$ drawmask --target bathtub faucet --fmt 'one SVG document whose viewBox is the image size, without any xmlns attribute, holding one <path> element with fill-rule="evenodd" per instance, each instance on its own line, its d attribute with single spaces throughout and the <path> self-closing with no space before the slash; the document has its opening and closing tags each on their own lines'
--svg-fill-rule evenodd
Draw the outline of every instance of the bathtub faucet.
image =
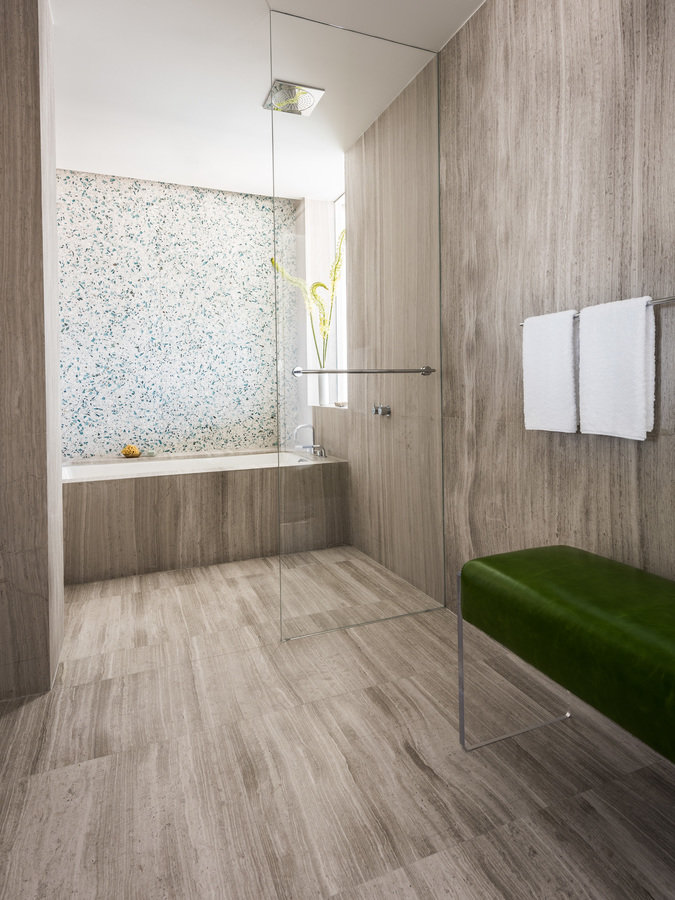
<svg viewBox="0 0 675 900">
<path fill-rule="evenodd" d="M 293 432 L 293 440 L 296 442 L 294 446 L 294 450 L 302 450 L 309 451 L 314 455 L 321 457 L 325 457 L 326 453 L 323 446 L 315 442 L 315 431 L 313 423 L 305 423 L 296 427 Z M 311 444 L 307 445 L 305 444 L 297 443 L 298 439 L 298 433 L 305 428 L 311 429 Z"/>
</svg>

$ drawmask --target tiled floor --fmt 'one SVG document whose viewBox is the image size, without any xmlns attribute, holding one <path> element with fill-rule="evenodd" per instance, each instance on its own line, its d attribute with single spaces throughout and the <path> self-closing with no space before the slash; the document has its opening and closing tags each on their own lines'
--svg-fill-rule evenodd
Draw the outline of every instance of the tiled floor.
<svg viewBox="0 0 675 900">
<path fill-rule="evenodd" d="M 280 578 L 283 613 L 283 638 L 291 638 L 356 624 L 437 608 L 439 603 L 352 546 L 340 546 L 324 550 L 282 555 Z"/>
<path fill-rule="evenodd" d="M 468 754 L 459 749 L 457 731 L 455 618 L 445 609 L 279 644 L 278 567 L 272 559 L 251 561 L 73 587 L 68 590 L 66 642 L 56 684 L 51 694 L 0 704 L 0 897 L 15 900 L 27 898 L 215 898 L 481 898 L 672 898 L 675 894 L 675 767 L 593 711 L 573 700 L 573 720 Z M 564 708 L 564 693 L 469 627 L 467 635 L 470 737 L 476 740 Z M 400 581 L 383 576 L 382 597 L 400 593 Z M 294 613 L 307 616 L 299 584 Z M 349 573 L 353 604 L 363 601 Z"/>
</svg>

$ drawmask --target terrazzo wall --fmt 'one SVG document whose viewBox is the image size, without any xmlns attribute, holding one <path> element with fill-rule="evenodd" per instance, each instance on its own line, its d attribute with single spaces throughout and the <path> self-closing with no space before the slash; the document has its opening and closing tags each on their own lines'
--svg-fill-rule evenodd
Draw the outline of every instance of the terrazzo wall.
<svg viewBox="0 0 675 900">
<path fill-rule="evenodd" d="M 271 198 L 61 170 L 57 179 L 61 330 L 62 451 L 66 459 L 117 454 L 126 442 L 159 452 L 192 452 L 272 447 L 276 440 L 276 364 L 273 275 L 269 261 L 273 253 L 273 211 Z M 295 201 L 276 201 L 277 240 L 294 245 Z"/>
</svg>

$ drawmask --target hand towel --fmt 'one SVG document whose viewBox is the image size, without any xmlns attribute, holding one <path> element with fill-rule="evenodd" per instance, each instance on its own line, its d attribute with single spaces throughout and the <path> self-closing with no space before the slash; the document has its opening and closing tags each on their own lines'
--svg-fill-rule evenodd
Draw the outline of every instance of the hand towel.
<svg viewBox="0 0 675 900">
<path fill-rule="evenodd" d="M 592 306 L 581 311 L 579 331 L 579 379 L 581 432 L 614 436 L 643 441 L 654 424 L 655 365 L 655 319 L 650 296 Z"/>
<path fill-rule="evenodd" d="M 577 429 L 577 409 L 575 379 L 574 322 L 575 309 L 528 318 L 523 322 L 523 373 L 525 429 L 574 433 Z"/>
</svg>

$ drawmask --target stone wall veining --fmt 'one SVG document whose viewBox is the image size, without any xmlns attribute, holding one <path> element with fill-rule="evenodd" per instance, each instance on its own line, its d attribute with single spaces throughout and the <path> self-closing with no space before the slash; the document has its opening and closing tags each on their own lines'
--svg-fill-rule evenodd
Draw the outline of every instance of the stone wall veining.
<svg viewBox="0 0 675 900">
<path fill-rule="evenodd" d="M 349 409 L 312 408 L 319 442 L 332 454 L 349 460 L 349 507 L 351 543 L 441 604 L 444 598 L 439 311 L 437 66 L 433 59 L 346 153 L 346 220 L 348 240 L 347 293 L 347 333 L 349 366 L 378 368 L 432 366 L 437 372 L 430 378 L 384 374 L 349 376 Z M 374 402 L 391 405 L 391 419 L 371 415 Z"/>
<path fill-rule="evenodd" d="M 671 578 L 675 577 L 675 533 L 673 528 L 675 436 L 675 309 L 663 306 L 657 313 L 657 423 L 646 442 L 591 435 L 526 432 L 523 426 L 520 322 L 528 316 L 648 294 L 659 298 L 675 293 L 675 106 L 675 4 L 664 0 L 636 3 L 620 0 L 525 3 L 518 0 L 488 0 L 440 53 L 442 286 L 444 370 L 444 448 L 447 580 L 451 594 L 460 565 L 472 557 L 544 544 L 571 544 Z"/>
<path fill-rule="evenodd" d="M 66 459 L 117 454 L 126 442 L 162 452 L 195 452 L 273 447 L 276 437 L 274 285 L 270 259 L 273 254 L 274 217 L 278 236 L 294 232 L 295 201 L 277 200 L 273 213 L 273 198 L 61 170 L 57 176 L 61 336 L 62 450 Z"/>
<path fill-rule="evenodd" d="M 456 604 L 456 573 L 469 558 L 533 546 L 566 543 L 675 579 L 675 472 L 675 307 L 658 309 L 656 427 L 644 443 L 602 436 L 524 431 L 522 396 L 521 322 L 527 316 L 647 294 L 657 297 L 675 294 L 675 105 L 675 4 L 662 0 L 639 3 L 619 0 L 524 3 L 520 0 L 487 0 L 439 54 L 443 424 L 443 475 L 447 603 Z M 424 129 L 411 127 L 425 103 L 423 72 L 362 137 L 363 153 L 349 152 L 348 187 L 364 184 L 364 200 L 380 192 L 387 203 L 403 202 L 388 187 L 385 164 L 406 152 L 411 132 L 423 136 Z M 368 300 L 362 308 L 377 326 L 353 329 L 350 340 L 378 333 L 389 323 L 402 335 L 416 335 L 417 323 L 437 303 L 433 291 L 410 290 L 398 309 L 390 291 L 355 290 L 357 276 L 372 282 L 407 258 L 403 253 L 387 255 L 384 240 L 371 252 L 365 242 L 352 239 L 350 261 L 352 295 Z M 409 485 L 423 460 L 433 428 L 420 441 L 411 429 L 391 445 L 388 461 L 382 451 L 368 453 L 366 427 L 379 425 L 366 415 L 360 429 L 335 425 L 335 410 L 314 410 L 320 438 L 330 451 L 351 461 L 350 484 L 364 483 L 359 500 L 365 502 L 382 469 L 420 448 L 404 471 Z M 405 479 L 389 478 L 367 508 L 371 539 L 379 516 L 387 532 L 409 534 L 411 546 L 420 533 L 411 503 L 391 514 Z M 426 170 L 408 151 L 411 196 L 425 197 Z M 367 237 L 377 241 L 396 223 L 388 209 L 367 228 Z M 408 260 L 432 245 L 419 228 Z M 421 415 L 423 393 L 413 379 L 409 404 Z M 380 158 L 365 152 L 370 140 L 389 148 Z M 404 99 L 416 89 L 421 96 L 410 108 Z M 350 418 L 358 401 L 350 384 Z M 350 364 L 365 363 L 350 347 Z M 358 521 L 352 509 L 352 529 L 358 536 Z M 372 390 L 362 401 L 385 396 Z"/>
<path fill-rule="evenodd" d="M 61 501 L 59 452 L 57 379 L 58 333 L 56 302 L 56 240 L 54 183 L 54 91 L 51 67 L 52 25 L 47 0 L 26 0 L 20 3 L 0 4 L 0 80 L 2 98 L 0 108 L 0 232 L 2 236 L 2 259 L 0 266 L 0 446 L 2 458 L 0 478 L 0 700 L 48 691 L 58 662 L 63 632 L 63 583 Z"/>
</svg>

